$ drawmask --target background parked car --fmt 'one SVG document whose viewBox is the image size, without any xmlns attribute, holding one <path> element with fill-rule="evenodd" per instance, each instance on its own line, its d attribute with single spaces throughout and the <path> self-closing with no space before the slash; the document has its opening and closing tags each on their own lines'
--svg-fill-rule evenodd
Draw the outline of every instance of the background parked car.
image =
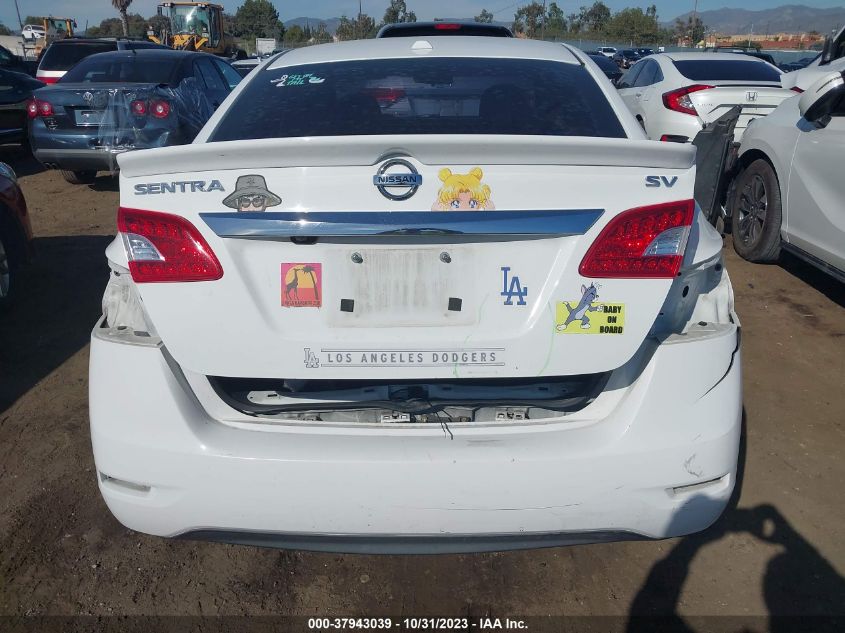
<svg viewBox="0 0 845 633">
<path fill-rule="evenodd" d="M 602 55 L 608 58 L 612 58 L 617 53 L 617 49 L 614 47 L 600 47 L 597 49 L 597 53 Z"/>
<path fill-rule="evenodd" d="M 65 73 L 77 63 L 88 56 L 99 53 L 122 50 L 162 49 L 169 50 L 165 47 L 148 41 L 111 38 L 86 39 L 82 38 L 70 38 L 54 41 L 42 54 L 38 62 L 36 78 L 48 84 L 56 83 Z"/>
<path fill-rule="evenodd" d="M 12 167 L 0 162 L 0 311 L 8 308 L 18 289 L 17 275 L 20 269 L 32 257 L 32 232 L 25 200 Z"/>
<path fill-rule="evenodd" d="M 44 26 L 27 24 L 22 28 L 21 35 L 24 40 L 31 42 L 45 37 L 45 31 Z"/>
<path fill-rule="evenodd" d="M 831 72 L 803 94 L 782 103 L 769 117 L 754 122 L 745 135 L 739 151 L 740 170 L 734 182 L 729 202 L 734 247 L 739 255 L 752 262 L 772 262 L 777 260 L 781 250 L 787 250 L 845 282 L 845 184 L 842 166 L 842 150 L 845 145 L 845 72 Z"/>
<path fill-rule="evenodd" d="M 835 36 L 827 39 L 822 53 L 814 59 L 805 67 L 784 76 L 783 81 L 785 87 L 797 89 L 797 91 L 804 91 L 827 74 L 834 71 L 845 71 L 845 26 Z"/>
<path fill-rule="evenodd" d="M 616 64 L 621 68 L 628 69 L 640 59 L 640 55 L 636 50 L 630 49 L 625 49 L 614 54 L 613 59 Z"/>
<path fill-rule="evenodd" d="M 623 74 L 623 72 L 611 59 L 604 55 L 600 54 L 589 54 L 590 58 L 595 62 L 606 76 L 615 84 Z"/>
<path fill-rule="evenodd" d="M 654 50 L 650 48 L 638 48 L 636 50 L 640 57 L 640 58 L 647 57 L 647 56 L 655 54 Z"/>
<path fill-rule="evenodd" d="M 0 143 L 25 141 L 27 137 L 27 103 L 32 97 L 33 91 L 46 85 L 26 74 L 0 69 Z"/>
<path fill-rule="evenodd" d="M 617 82 L 620 94 L 628 107 L 639 120 L 652 140 L 687 142 L 692 140 L 705 124 L 713 122 L 737 105 L 743 108 L 734 130 L 737 142 L 752 119 L 766 116 L 783 101 L 795 94 L 781 87 L 781 70 L 763 61 L 744 55 L 702 52 L 698 53 L 667 53 L 654 55 L 640 61 Z"/>
<path fill-rule="evenodd" d="M 27 74 L 31 76 L 35 74 L 35 63 L 24 59 L 14 54 L 7 48 L 0 46 L 0 69 L 8 70 Z"/>
<path fill-rule="evenodd" d="M 209 54 L 162 49 L 157 50 L 117 51 L 89 56 L 69 71 L 57 84 L 35 91 L 33 101 L 29 104 L 30 139 L 35 157 L 47 167 L 61 170 L 65 179 L 72 184 L 90 183 L 99 171 L 117 171 L 116 154 L 132 150 L 190 143 L 213 112 L 242 78 L 225 60 Z"/>
</svg>

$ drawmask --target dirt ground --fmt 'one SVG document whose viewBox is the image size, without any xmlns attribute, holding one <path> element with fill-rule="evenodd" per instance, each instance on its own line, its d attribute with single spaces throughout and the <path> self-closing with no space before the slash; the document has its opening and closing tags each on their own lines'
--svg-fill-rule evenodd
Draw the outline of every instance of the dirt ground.
<svg viewBox="0 0 845 633">
<path fill-rule="evenodd" d="M 107 275 L 103 251 L 115 230 L 117 181 L 101 176 L 93 187 L 67 185 L 56 172 L 44 172 L 18 152 L 1 157 L 18 169 L 37 237 L 38 259 L 26 273 L 24 295 L 11 313 L 0 317 L 0 615 L 382 615 L 679 615 L 696 632 L 695 615 L 758 616 L 746 628 L 762 631 L 772 615 L 845 616 L 845 508 L 843 490 L 845 479 L 845 288 L 792 258 L 777 266 L 752 266 L 724 249 L 742 323 L 746 426 L 741 494 L 715 527 L 700 535 L 659 542 L 632 542 L 496 554 L 411 557 L 313 554 L 160 539 L 128 531 L 110 515 L 97 490 L 88 430 L 87 405 L 88 340 Z M 815 630 L 821 620 L 803 620 L 803 630 Z"/>
</svg>

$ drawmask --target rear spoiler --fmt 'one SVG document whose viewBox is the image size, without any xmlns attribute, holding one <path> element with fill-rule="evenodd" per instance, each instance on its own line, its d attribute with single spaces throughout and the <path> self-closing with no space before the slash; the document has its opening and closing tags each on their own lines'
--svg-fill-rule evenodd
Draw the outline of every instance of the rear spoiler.
<svg viewBox="0 0 845 633">
<path fill-rule="evenodd" d="M 600 166 L 689 170 L 695 165 L 696 149 L 690 145 L 612 138 L 577 137 L 475 135 L 387 135 L 383 136 L 282 138 L 203 143 L 130 152 L 119 155 L 118 162 L 124 176 L 131 177 L 218 170 L 335 166 L 371 166 L 396 156 L 411 156 L 424 164 L 437 165 L 498 164 Z"/>
</svg>

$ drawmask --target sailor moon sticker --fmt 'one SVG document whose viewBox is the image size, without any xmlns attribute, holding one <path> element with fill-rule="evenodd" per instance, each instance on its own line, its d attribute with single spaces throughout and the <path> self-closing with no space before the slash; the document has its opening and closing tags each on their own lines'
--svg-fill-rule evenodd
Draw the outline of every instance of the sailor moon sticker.
<svg viewBox="0 0 845 633">
<path fill-rule="evenodd" d="M 491 198 L 491 188 L 482 182 L 483 176 L 483 171 L 480 167 L 476 167 L 467 174 L 453 174 L 451 170 L 446 168 L 440 170 L 439 177 L 443 184 L 431 211 L 472 211 L 495 210 L 495 205 Z"/>
</svg>

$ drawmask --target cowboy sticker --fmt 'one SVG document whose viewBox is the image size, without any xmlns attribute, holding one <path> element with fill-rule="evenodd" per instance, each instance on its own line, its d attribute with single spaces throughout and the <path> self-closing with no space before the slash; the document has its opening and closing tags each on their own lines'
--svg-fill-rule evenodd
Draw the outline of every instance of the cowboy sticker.
<svg viewBox="0 0 845 633">
<path fill-rule="evenodd" d="M 224 199 L 223 204 L 240 212 L 263 212 L 269 207 L 277 206 L 282 202 L 281 198 L 268 190 L 263 175 L 247 175 L 238 177 L 235 190 L 229 196 Z"/>
<path fill-rule="evenodd" d="M 281 263 L 281 284 L 282 288 L 281 303 L 283 307 L 297 308 L 308 307 L 320 308 L 322 304 L 322 264 L 316 263 Z"/>
</svg>

